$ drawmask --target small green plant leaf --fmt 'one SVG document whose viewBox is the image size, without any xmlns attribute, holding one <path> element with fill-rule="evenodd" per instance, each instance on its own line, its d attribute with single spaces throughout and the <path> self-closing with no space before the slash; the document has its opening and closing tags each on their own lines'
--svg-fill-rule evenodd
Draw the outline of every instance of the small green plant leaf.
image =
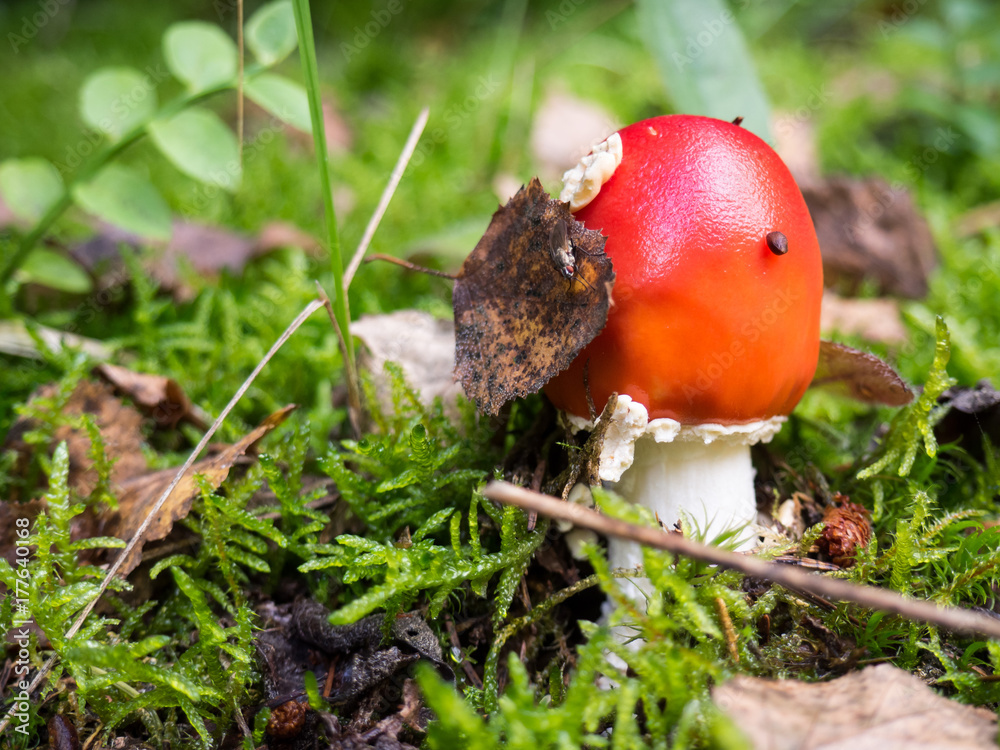
<svg viewBox="0 0 1000 750">
<path fill-rule="evenodd" d="M 77 263 L 58 252 L 45 248 L 38 247 L 31 252 L 17 272 L 17 281 L 36 283 L 49 288 L 73 294 L 85 294 L 92 290 L 92 280 Z"/>
<path fill-rule="evenodd" d="M 724 0 L 677 0 L 670 2 L 655 0 L 641 0 L 636 4 L 640 24 L 676 111 L 731 120 L 738 116 L 745 117 L 744 126 L 765 140 L 769 138 L 770 108 L 763 88 L 756 74 L 754 64 L 733 12 Z"/>
<path fill-rule="evenodd" d="M 242 177 L 242 168 L 239 161 L 239 149 L 236 137 L 217 115 L 203 108 L 190 108 L 168 119 L 154 121 L 149 128 L 153 142 L 162 153 L 182 172 L 206 184 L 218 186 L 232 192 L 238 188 Z"/>
<path fill-rule="evenodd" d="M 151 239 L 168 240 L 171 234 L 171 221 L 169 208 L 154 186 L 133 170 L 119 164 L 112 163 L 106 167 L 95 177 L 89 181 L 78 185 L 73 189 L 73 197 L 77 204 L 86 211 L 123 229 Z"/>
<path fill-rule="evenodd" d="M 77 583 L 62 587 L 47 596 L 42 603 L 46 608 L 58 608 L 70 604 L 68 611 L 74 612 L 86 605 L 97 593 L 99 586 L 91 581 Z"/>
<path fill-rule="evenodd" d="M 269 73 L 263 73 L 245 82 L 244 93 L 253 101 L 275 117 L 303 132 L 311 134 L 312 130 L 307 93 L 301 85 L 287 78 Z"/>
<path fill-rule="evenodd" d="M 950 357 L 950 335 L 944 320 L 938 316 L 936 323 L 936 343 L 934 359 L 921 395 L 912 403 L 900 411 L 892 421 L 889 432 L 885 438 L 883 456 L 857 474 L 859 479 L 871 478 L 884 471 L 894 471 L 901 477 L 908 477 L 922 442 L 926 456 L 933 458 L 937 452 L 937 442 L 932 428 L 945 412 L 937 406 L 938 398 L 957 381 L 948 375 L 946 368 Z"/>
<path fill-rule="evenodd" d="M 191 92 L 200 92 L 212 88 L 226 85 L 234 81 L 237 75 L 238 55 L 236 44 L 217 26 L 201 21 L 190 21 L 173 24 L 164 34 L 163 44 L 166 63 L 172 74 L 186 85 Z"/>
<path fill-rule="evenodd" d="M 151 636 L 131 645 L 129 650 L 130 656 L 134 659 L 140 659 L 148 655 L 169 645 L 171 638 L 165 635 Z"/>
<path fill-rule="evenodd" d="M 250 18 L 245 27 L 245 37 L 247 45 L 259 62 L 266 66 L 271 66 L 287 57 L 297 46 L 297 35 L 293 8 L 290 0 L 278 0 L 263 6 Z"/>
<path fill-rule="evenodd" d="M 63 181 L 57 169 L 47 160 L 41 158 L 12 159 L 0 163 L 0 192 L 11 211 L 18 217 L 34 223 L 38 221 L 59 198 L 63 190 Z"/>
<path fill-rule="evenodd" d="M 155 87 L 151 77 L 129 67 L 102 68 L 89 75 L 80 91 L 80 111 L 83 121 L 91 127 L 103 133 L 115 141 L 153 116 L 157 106 Z"/>
</svg>

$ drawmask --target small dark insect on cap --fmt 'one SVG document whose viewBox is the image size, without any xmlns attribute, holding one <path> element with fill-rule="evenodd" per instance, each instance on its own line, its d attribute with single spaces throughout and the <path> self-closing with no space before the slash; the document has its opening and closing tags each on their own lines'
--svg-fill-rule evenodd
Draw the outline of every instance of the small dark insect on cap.
<svg viewBox="0 0 1000 750">
<path fill-rule="evenodd" d="M 733 124 L 737 126 L 741 126 L 742 122 L 743 122 L 744 118 L 743 116 L 737 116 L 731 121 L 732 123 Z"/>
<path fill-rule="evenodd" d="M 771 231 L 766 236 L 766 243 L 770 251 L 776 255 L 785 255 L 788 251 L 788 242 L 785 235 L 779 231 Z"/>
</svg>

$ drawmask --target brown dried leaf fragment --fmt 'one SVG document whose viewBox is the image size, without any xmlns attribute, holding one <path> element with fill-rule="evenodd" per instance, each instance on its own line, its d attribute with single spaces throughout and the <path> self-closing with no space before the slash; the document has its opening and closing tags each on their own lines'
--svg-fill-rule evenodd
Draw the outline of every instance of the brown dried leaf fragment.
<svg viewBox="0 0 1000 750">
<path fill-rule="evenodd" d="M 216 455 L 196 462 L 182 478 L 146 531 L 142 539 L 122 565 L 118 574 L 125 578 L 141 561 L 141 551 L 145 543 L 165 538 L 173 527 L 174 522 L 186 517 L 199 490 L 194 476 L 203 475 L 213 487 L 218 487 L 226 479 L 233 464 L 258 441 L 282 423 L 295 406 L 287 406 L 272 414 L 235 444 L 225 446 Z M 169 468 L 123 482 L 119 502 L 118 517 L 111 533 L 120 539 L 129 540 L 142 524 L 151 508 L 174 478 L 177 468 Z"/>
<path fill-rule="evenodd" d="M 912 401 L 913 393 L 891 366 L 876 356 L 836 342 L 821 340 L 818 366 L 810 387 L 820 387 L 835 393 L 867 403 L 895 406 L 902 406 Z"/>
<path fill-rule="evenodd" d="M 495 416 L 507 401 L 539 391 L 552 377 L 568 367 L 579 351 L 603 329 L 611 302 L 614 273 L 610 259 L 603 253 L 605 238 L 598 232 L 586 229 L 572 217 L 567 204 L 549 198 L 536 177 L 495 213 L 486 232 L 463 265 L 455 284 L 453 299 L 456 330 L 456 375 L 468 396 L 485 412 Z"/>
<path fill-rule="evenodd" d="M 851 673 L 826 683 L 811 684 L 796 680 L 769 680 L 740 676 L 713 690 L 714 703 L 737 724 L 757 750 L 873 750 L 950 749 L 976 750 L 996 747 L 997 718 L 990 710 L 962 705 L 938 695 L 916 677 L 891 665 L 882 664 Z"/>
<path fill-rule="evenodd" d="M 208 428 L 203 420 L 192 411 L 192 404 L 178 383 L 174 380 L 165 376 L 146 373 L 139 373 L 113 364 L 105 363 L 95 367 L 95 372 L 118 390 L 126 395 L 154 419 L 159 427 L 171 429 L 175 427 L 181 419 L 186 419 L 201 429 Z"/>
<path fill-rule="evenodd" d="M 801 185 L 822 248 L 824 275 L 827 285 L 854 290 L 866 279 L 876 282 L 881 293 L 916 299 L 926 296 L 928 276 L 938 262 L 936 247 L 928 225 L 906 189 L 890 184 L 880 177 L 856 178 L 836 176 Z"/>
<path fill-rule="evenodd" d="M 115 485 L 146 470 L 147 464 L 140 448 L 144 440 L 141 428 L 142 416 L 136 409 L 123 403 L 106 384 L 85 379 L 79 383 L 62 409 L 63 417 L 76 417 L 86 414 L 92 418 L 102 437 L 106 457 L 113 462 L 110 473 L 111 484 Z M 53 448 L 61 442 L 66 441 L 69 458 L 69 486 L 81 496 L 89 495 L 100 481 L 93 465 L 91 440 L 86 430 L 81 427 L 63 424 L 54 431 L 52 444 Z M 19 453 L 21 466 L 26 465 L 29 453 L 35 448 L 22 441 L 23 434 L 34 427 L 32 420 L 22 417 L 12 427 L 2 447 Z M 57 384 L 46 384 L 32 393 L 32 402 L 54 397 L 58 390 Z"/>
</svg>

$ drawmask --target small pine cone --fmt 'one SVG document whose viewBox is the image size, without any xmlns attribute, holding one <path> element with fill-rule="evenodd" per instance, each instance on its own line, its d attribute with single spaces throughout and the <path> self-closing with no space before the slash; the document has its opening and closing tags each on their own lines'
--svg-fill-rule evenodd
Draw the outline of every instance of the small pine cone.
<svg viewBox="0 0 1000 750">
<path fill-rule="evenodd" d="M 848 498 L 837 495 L 840 505 L 825 509 L 823 520 L 826 525 L 822 534 L 817 543 L 820 552 L 824 554 L 834 563 L 842 567 L 848 567 L 853 564 L 856 549 L 867 545 L 871 538 L 872 530 L 869 511 L 860 505 L 850 502 Z"/>
<path fill-rule="evenodd" d="M 290 700 L 273 708 L 266 730 L 269 736 L 276 739 L 289 739 L 295 737 L 301 732 L 305 722 L 308 704 L 297 700 Z"/>
</svg>

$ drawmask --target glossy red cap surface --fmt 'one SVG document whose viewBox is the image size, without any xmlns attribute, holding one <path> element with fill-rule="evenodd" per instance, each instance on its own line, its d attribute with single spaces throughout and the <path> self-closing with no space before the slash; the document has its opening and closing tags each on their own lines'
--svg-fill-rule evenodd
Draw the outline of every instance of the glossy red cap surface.
<svg viewBox="0 0 1000 750">
<path fill-rule="evenodd" d="M 573 364 L 545 387 L 556 407 L 588 417 L 583 368 L 587 365 L 589 387 L 598 412 L 612 392 L 627 394 L 647 407 L 651 418 L 669 417 L 686 424 L 750 422 L 790 413 L 812 380 L 818 357 L 822 270 L 820 249 L 806 204 L 788 168 L 765 142 L 740 126 L 710 118 L 674 114 L 646 120 L 621 129 L 623 160 L 596 198 L 575 215 L 589 228 L 602 231 L 608 238 L 605 248 L 615 267 L 614 303 L 605 330 L 583 350 Z M 766 235 L 777 230 L 787 238 L 788 252 L 780 256 L 769 248 Z"/>
</svg>

